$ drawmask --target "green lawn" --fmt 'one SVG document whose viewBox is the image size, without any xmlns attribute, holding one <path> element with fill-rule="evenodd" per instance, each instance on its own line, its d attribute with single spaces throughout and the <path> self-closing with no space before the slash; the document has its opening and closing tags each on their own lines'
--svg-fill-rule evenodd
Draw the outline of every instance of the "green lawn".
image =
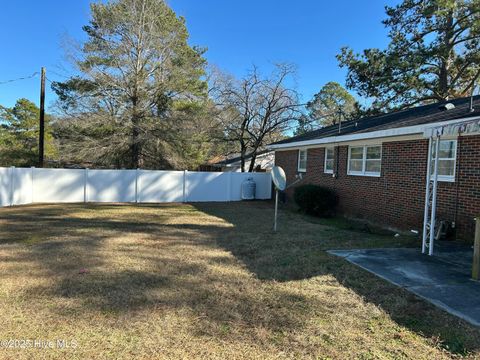
<svg viewBox="0 0 480 360">
<path fill-rule="evenodd" d="M 37 205 L 0 209 L 0 339 L 73 341 L 76 346 L 64 349 L 0 349 L 0 357 L 8 359 L 54 358 L 65 359 L 106 358 L 160 358 L 177 359 L 206 358 L 228 359 L 237 358 L 276 359 L 280 358 L 361 359 L 393 358 L 436 359 L 458 356 L 480 356 L 480 331 L 404 291 L 339 258 L 326 254 L 326 249 L 412 246 L 412 239 L 349 230 L 343 221 L 320 221 L 286 210 L 280 211 L 280 226 L 277 235 L 271 232 L 273 205 L 266 202 L 216 204 L 114 205 Z"/>
</svg>

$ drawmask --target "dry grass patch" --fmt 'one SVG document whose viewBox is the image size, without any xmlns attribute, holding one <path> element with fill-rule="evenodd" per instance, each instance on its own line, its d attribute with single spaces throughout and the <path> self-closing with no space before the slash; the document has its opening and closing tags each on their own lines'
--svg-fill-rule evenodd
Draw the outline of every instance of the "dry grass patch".
<svg viewBox="0 0 480 360">
<path fill-rule="evenodd" d="M 409 245 L 410 240 L 355 232 L 317 222 L 287 211 L 281 212 L 280 233 L 271 233 L 271 203 L 248 203 L 179 205 L 39 205 L 0 209 L 0 310 L 0 340 L 11 339 L 75 340 L 78 345 L 73 349 L 0 349 L 0 357 L 22 359 L 34 358 L 241 358 L 264 359 L 273 358 L 444 358 L 479 355 L 480 334 L 478 330 L 339 258 L 328 255 L 326 249 Z"/>
</svg>

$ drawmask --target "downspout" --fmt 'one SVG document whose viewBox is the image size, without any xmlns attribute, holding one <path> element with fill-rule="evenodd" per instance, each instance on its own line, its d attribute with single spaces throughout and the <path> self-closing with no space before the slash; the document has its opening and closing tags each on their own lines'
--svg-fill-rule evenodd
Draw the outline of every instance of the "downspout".
<svg viewBox="0 0 480 360">
<path fill-rule="evenodd" d="M 337 179 L 338 179 L 339 167 L 339 161 L 340 151 L 340 147 L 337 142 L 335 145 L 334 144 L 336 150 L 335 159 L 335 169 L 334 178 Z"/>
</svg>

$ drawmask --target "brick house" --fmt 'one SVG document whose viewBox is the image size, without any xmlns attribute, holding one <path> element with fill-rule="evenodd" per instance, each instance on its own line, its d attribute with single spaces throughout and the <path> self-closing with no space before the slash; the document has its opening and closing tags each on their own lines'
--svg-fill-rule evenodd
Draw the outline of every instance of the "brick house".
<svg viewBox="0 0 480 360">
<path fill-rule="evenodd" d="M 275 164 L 282 167 L 287 175 L 287 183 L 292 183 L 302 172 L 302 180 L 287 190 L 287 199 L 291 199 L 295 186 L 308 183 L 318 184 L 335 190 L 339 197 L 339 211 L 346 216 L 364 219 L 400 230 L 416 230 L 422 233 L 425 204 L 429 139 L 425 134 L 433 127 L 446 126 L 480 118 L 480 96 L 475 96 L 472 102 L 470 98 L 457 99 L 446 103 L 432 104 L 378 116 L 349 121 L 327 127 L 272 144 L 268 147 L 275 151 Z M 438 163 L 437 219 L 450 222 L 455 230 L 455 237 L 469 241 L 473 240 L 475 216 L 480 214 L 480 133 L 475 131 L 463 134 L 441 136 Z"/>
</svg>

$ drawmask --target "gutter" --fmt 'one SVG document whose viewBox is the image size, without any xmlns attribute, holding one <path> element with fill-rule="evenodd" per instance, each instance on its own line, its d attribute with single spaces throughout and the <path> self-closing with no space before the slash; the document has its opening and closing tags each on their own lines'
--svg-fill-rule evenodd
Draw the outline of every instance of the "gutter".
<svg viewBox="0 0 480 360">
<path fill-rule="evenodd" d="M 395 137 L 399 136 L 420 134 L 422 135 L 429 129 L 437 128 L 441 126 L 450 125 L 471 120 L 480 119 L 480 115 L 475 117 L 465 118 L 440 122 L 417 125 L 369 132 L 337 136 L 332 136 L 324 138 L 314 139 L 281 144 L 272 144 L 266 147 L 270 150 L 280 150 L 294 148 L 298 148 L 318 145 L 336 143 L 347 142 L 359 140 L 373 139 L 389 137 Z"/>
</svg>

